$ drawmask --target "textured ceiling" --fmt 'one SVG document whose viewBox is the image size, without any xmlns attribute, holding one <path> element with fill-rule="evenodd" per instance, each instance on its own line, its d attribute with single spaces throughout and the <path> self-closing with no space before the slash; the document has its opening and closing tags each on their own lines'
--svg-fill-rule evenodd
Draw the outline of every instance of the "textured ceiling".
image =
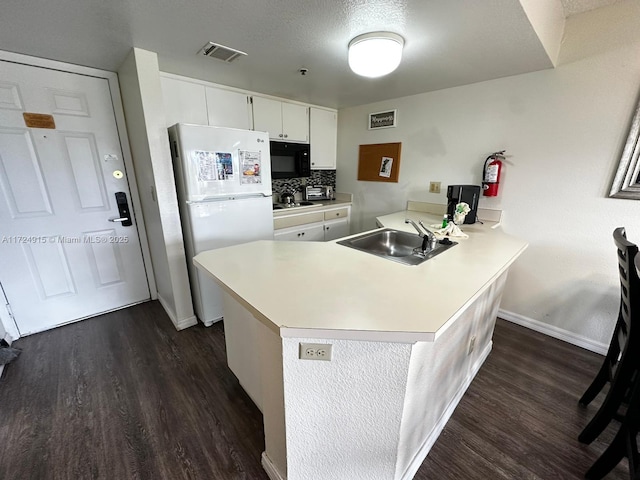
<svg viewBox="0 0 640 480">
<path fill-rule="evenodd" d="M 548 68 L 552 65 L 519 2 L 514 0 L 285 0 L 49 0 L 3 0 L 0 22 L 0 49 L 115 71 L 119 68 L 132 46 L 157 52 L 162 70 L 259 92 L 331 107 L 346 107 Z M 377 79 L 365 79 L 350 72 L 347 65 L 347 45 L 352 37 L 374 30 L 392 31 L 405 37 L 404 58 L 398 70 L 389 76 Z M 229 64 L 195 55 L 208 40 L 247 52 L 248 56 Z M 297 73 L 303 66 L 310 71 L 304 78 Z M 563 0 L 569 5 L 577 1 Z"/>
</svg>

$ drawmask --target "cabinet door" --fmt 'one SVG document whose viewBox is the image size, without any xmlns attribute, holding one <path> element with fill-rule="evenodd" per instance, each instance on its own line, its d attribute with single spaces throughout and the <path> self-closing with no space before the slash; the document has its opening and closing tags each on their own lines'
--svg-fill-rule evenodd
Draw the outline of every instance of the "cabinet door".
<svg viewBox="0 0 640 480">
<path fill-rule="evenodd" d="M 160 76 L 167 128 L 177 123 L 191 123 L 201 125 L 207 125 L 207 105 L 204 86 L 198 84 L 176 79 Z"/>
<path fill-rule="evenodd" d="M 337 145 L 337 112 L 333 112 L 326 110 L 310 107 L 310 143 L 311 169 L 336 169 Z"/>
<path fill-rule="evenodd" d="M 282 128 L 283 136 L 285 141 L 294 141 L 308 143 L 309 141 L 309 124 L 308 107 L 284 102 L 282 102 Z"/>
<path fill-rule="evenodd" d="M 263 131 L 268 132 L 271 139 L 283 141 L 282 124 L 282 111 L 281 104 L 282 102 L 255 96 L 253 98 L 253 129 L 257 131 Z"/>
<path fill-rule="evenodd" d="M 208 117 L 208 125 L 243 129 L 247 130 L 251 129 L 251 121 L 250 108 L 247 95 L 227 90 L 209 87 L 206 87 L 206 102 Z"/>
<path fill-rule="evenodd" d="M 349 220 L 347 217 L 342 219 L 333 221 L 325 223 L 324 228 L 324 240 L 327 241 L 333 240 L 347 236 L 350 234 Z"/>
<path fill-rule="evenodd" d="M 324 224 L 316 224 L 314 225 L 308 225 L 296 228 L 290 228 L 274 232 L 274 240 L 285 241 L 324 241 Z"/>
</svg>

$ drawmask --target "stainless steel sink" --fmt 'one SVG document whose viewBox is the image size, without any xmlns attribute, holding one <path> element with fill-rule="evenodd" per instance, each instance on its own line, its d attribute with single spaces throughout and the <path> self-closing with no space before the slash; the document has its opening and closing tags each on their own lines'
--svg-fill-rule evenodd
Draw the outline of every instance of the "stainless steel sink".
<svg viewBox="0 0 640 480">
<path fill-rule="evenodd" d="M 384 258 L 408 265 L 418 265 L 427 260 L 458 244 L 447 239 L 442 243 L 438 242 L 434 248 L 425 254 L 417 253 L 421 248 L 422 244 L 422 238 L 416 234 L 392 229 L 385 229 L 368 233 L 355 237 L 339 241 L 336 243 Z"/>
</svg>

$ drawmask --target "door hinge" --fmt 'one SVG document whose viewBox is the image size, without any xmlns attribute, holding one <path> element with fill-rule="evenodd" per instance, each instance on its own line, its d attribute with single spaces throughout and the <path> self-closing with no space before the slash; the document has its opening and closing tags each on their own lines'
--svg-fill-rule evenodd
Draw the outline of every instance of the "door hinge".
<svg viewBox="0 0 640 480">
<path fill-rule="evenodd" d="M 3 286 L 1 282 L 0 284 L 0 296 L 5 302 L 6 308 L 11 319 L 12 318 L 15 323 L 15 318 L 11 308 L 10 304 Z"/>
<path fill-rule="evenodd" d="M 11 319 L 12 318 L 15 322 L 15 318 L 10 305 L 9 303 L 6 303 L 6 308 Z"/>
<path fill-rule="evenodd" d="M 247 103 L 249 104 L 253 104 L 253 98 L 251 96 L 247 96 Z"/>
</svg>

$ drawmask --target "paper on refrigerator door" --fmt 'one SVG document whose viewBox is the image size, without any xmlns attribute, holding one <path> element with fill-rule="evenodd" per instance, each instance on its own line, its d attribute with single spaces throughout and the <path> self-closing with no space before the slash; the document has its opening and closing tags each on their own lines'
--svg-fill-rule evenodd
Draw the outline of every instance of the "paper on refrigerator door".
<svg viewBox="0 0 640 480">
<path fill-rule="evenodd" d="M 232 154 L 223 152 L 216 152 L 216 158 L 217 180 L 233 180 L 233 167 Z"/>
<path fill-rule="evenodd" d="M 241 184 L 262 184 L 261 169 L 261 152 L 257 152 L 243 151 L 239 151 L 241 175 Z"/>
<path fill-rule="evenodd" d="M 233 180 L 233 169 L 232 154 L 225 152 L 215 152 L 197 150 L 193 152 L 193 159 L 197 167 L 198 182 L 199 181 Z"/>
</svg>

